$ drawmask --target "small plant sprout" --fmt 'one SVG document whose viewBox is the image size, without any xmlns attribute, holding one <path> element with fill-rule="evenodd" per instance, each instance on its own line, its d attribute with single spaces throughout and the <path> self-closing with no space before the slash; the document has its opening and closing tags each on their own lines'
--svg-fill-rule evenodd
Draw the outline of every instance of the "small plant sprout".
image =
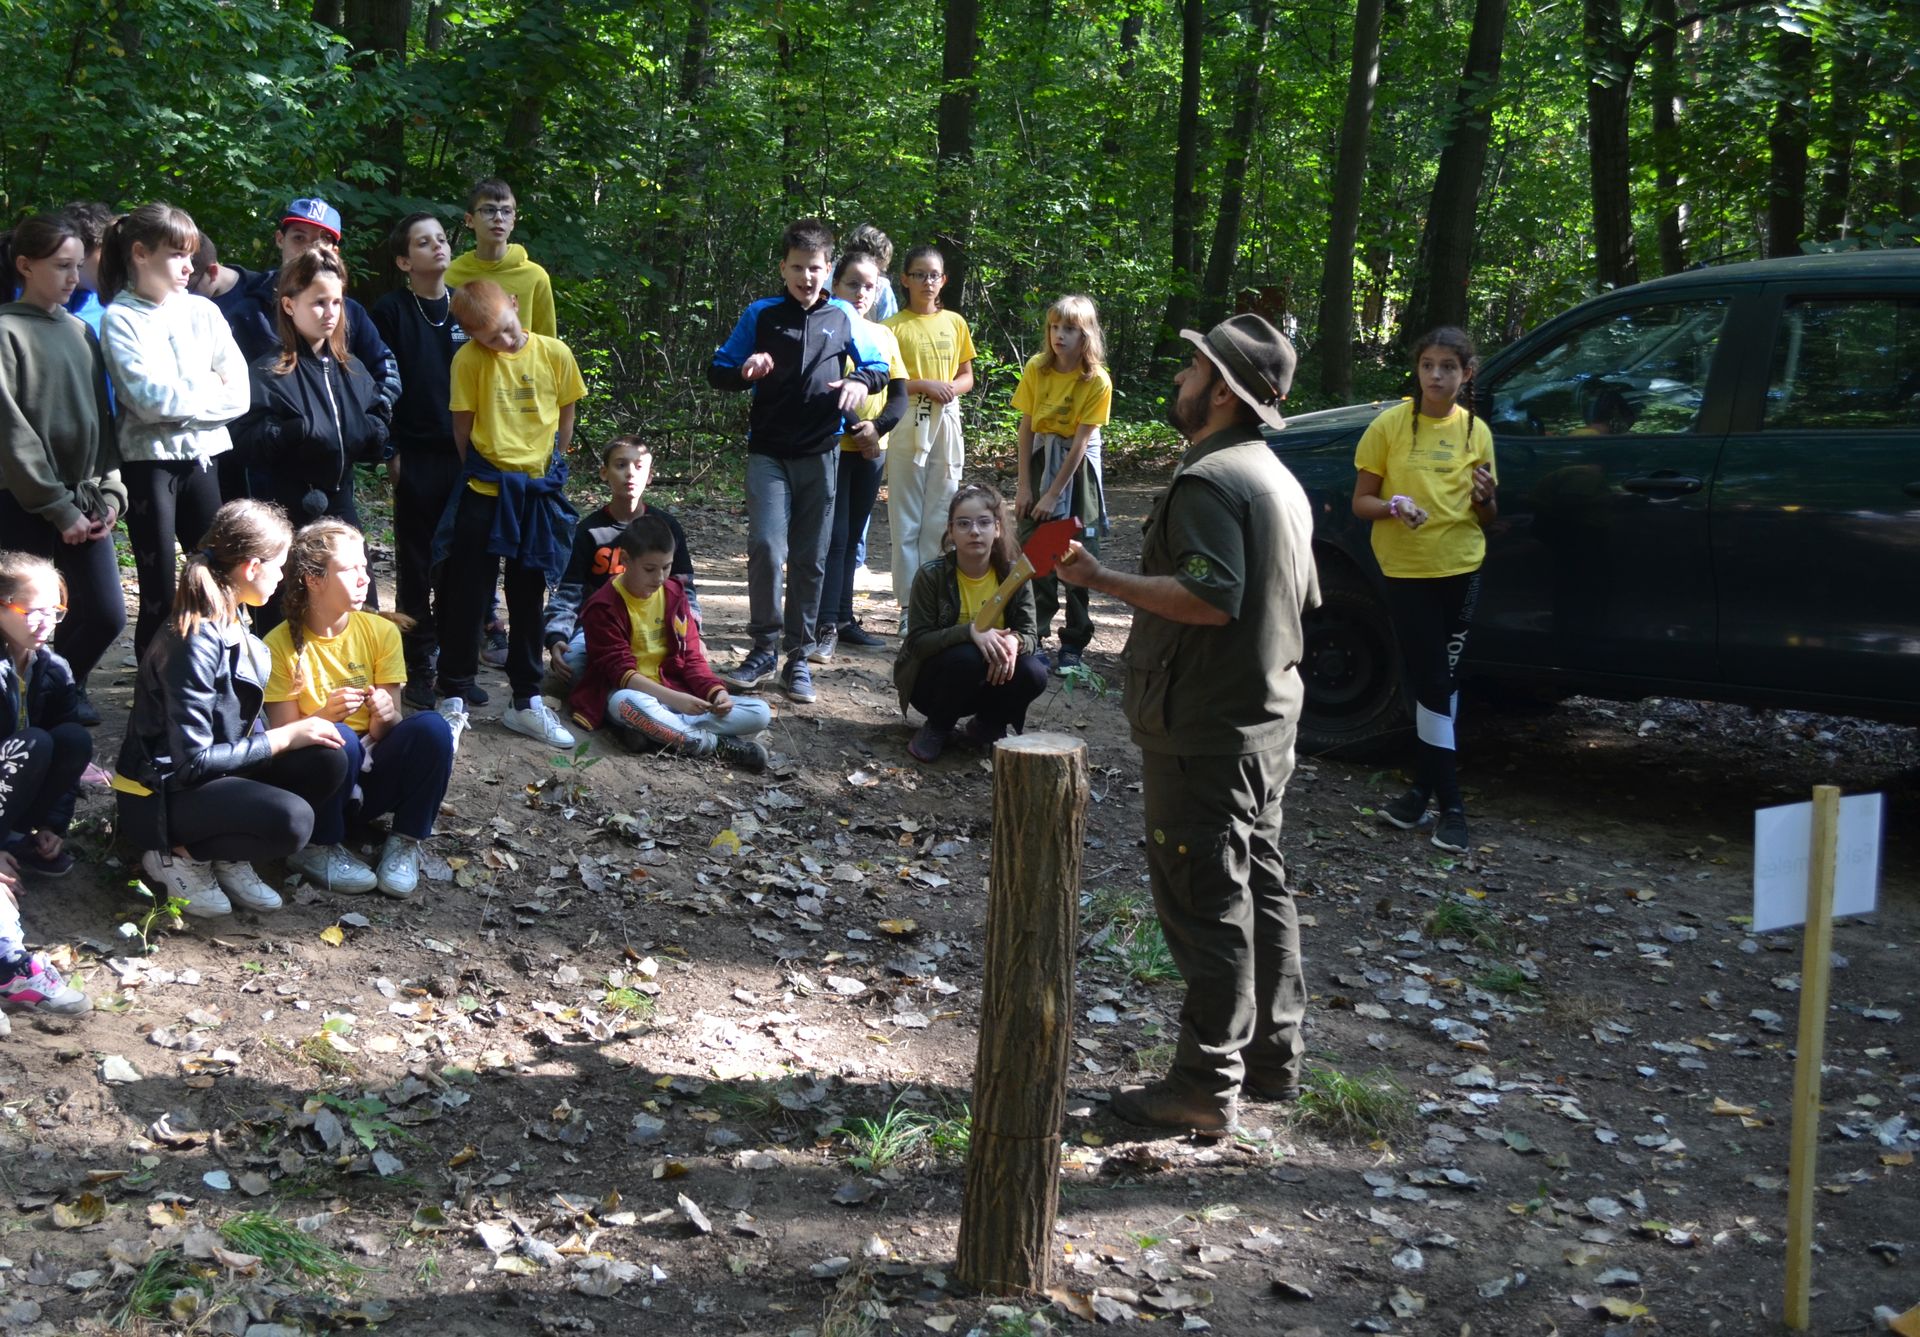
<svg viewBox="0 0 1920 1337">
<path fill-rule="evenodd" d="M 1070 695 L 1077 687 L 1096 700 L 1104 699 L 1111 690 L 1104 676 L 1083 663 L 1065 668 L 1060 675 L 1064 689 Z"/>
<path fill-rule="evenodd" d="M 135 878 L 127 884 L 149 907 L 135 918 L 120 924 L 116 932 L 125 940 L 138 943 L 141 955 L 150 955 L 157 951 L 156 937 L 161 931 L 172 932 L 181 930 L 184 926 L 183 914 L 189 903 L 185 898 L 177 897 L 162 898 L 141 879 Z"/>
</svg>

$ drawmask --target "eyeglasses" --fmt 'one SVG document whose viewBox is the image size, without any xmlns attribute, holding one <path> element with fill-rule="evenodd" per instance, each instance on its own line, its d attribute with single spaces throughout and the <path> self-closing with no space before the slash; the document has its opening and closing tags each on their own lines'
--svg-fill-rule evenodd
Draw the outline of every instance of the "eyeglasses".
<svg viewBox="0 0 1920 1337">
<path fill-rule="evenodd" d="M 516 210 L 512 205 L 484 204 L 475 208 L 473 212 L 479 216 L 498 219 L 508 219 L 515 216 Z"/>
<path fill-rule="evenodd" d="M 937 283 L 945 277 L 943 272 L 937 271 L 921 271 L 910 271 L 904 276 L 910 281 L 922 283 Z"/>
<path fill-rule="evenodd" d="M 952 520 L 952 527 L 966 532 L 975 533 L 989 532 L 998 527 L 998 520 L 991 516 L 980 516 L 976 517 L 958 517 Z"/>
<path fill-rule="evenodd" d="M 0 601 L 0 605 L 29 621 L 50 621 L 56 625 L 63 621 L 68 611 L 66 604 L 43 608 L 29 608 L 9 600 Z"/>
</svg>

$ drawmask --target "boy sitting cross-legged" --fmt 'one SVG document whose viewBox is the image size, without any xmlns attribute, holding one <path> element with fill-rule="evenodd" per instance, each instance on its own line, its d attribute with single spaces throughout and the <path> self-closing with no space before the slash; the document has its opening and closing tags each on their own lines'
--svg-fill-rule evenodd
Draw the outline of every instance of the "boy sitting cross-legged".
<svg viewBox="0 0 1920 1337">
<path fill-rule="evenodd" d="M 684 586 L 669 574 L 675 551 L 674 532 L 662 516 L 651 514 L 634 519 L 619 538 L 623 569 L 586 602 L 581 615 L 588 657 L 569 698 L 575 720 L 590 730 L 605 724 L 631 750 L 665 750 L 688 756 L 713 756 L 757 774 L 768 767 L 768 753 L 753 737 L 769 724 L 771 713 L 766 701 L 752 697 L 733 698 L 708 664 Z"/>
<path fill-rule="evenodd" d="M 450 403 L 455 446 L 463 461 L 462 488 L 441 519 L 434 543 L 434 564 L 440 575 L 438 705 L 458 734 L 466 727 L 466 704 L 479 662 L 478 644 L 502 561 L 511 632 L 506 667 L 514 702 L 502 717 L 507 728 L 556 747 L 571 747 L 575 740 L 539 695 L 542 607 L 547 590 L 564 573 L 579 516 L 565 500 L 566 454 L 574 432 L 576 403 L 586 391 L 576 362 L 564 342 L 523 330 L 515 301 L 496 283 L 478 279 L 454 291 L 450 312 L 470 336 L 452 362 Z"/>
<path fill-rule="evenodd" d="M 614 437 L 602 450 L 602 477 L 611 491 L 607 504 L 586 517 L 579 526 L 566 572 L 549 598 L 546 609 L 545 638 L 548 672 L 560 684 L 570 684 L 586 664 L 585 632 L 580 616 L 587 600 L 625 567 L 618 540 L 630 522 L 641 515 L 655 515 L 666 521 L 675 541 L 669 574 L 682 582 L 694 618 L 701 617 L 690 552 L 680 523 L 663 507 L 643 501 L 654 464 L 650 446 L 637 436 Z"/>
</svg>

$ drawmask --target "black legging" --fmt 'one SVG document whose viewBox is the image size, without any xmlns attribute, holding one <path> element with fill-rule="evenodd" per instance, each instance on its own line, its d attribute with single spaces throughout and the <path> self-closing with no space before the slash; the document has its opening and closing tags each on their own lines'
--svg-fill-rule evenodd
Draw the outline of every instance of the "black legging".
<svg viewBox="0 0 1920 1337">
<path fill-rule="evenodd" d="M 976 716 L 989 725 L 1007 726 L 1022 732 L 1028 708 L 1046 689 L 1048 674 L 1046 663 L 1033 654 L 1019 654 L 1009 681 L 994 686 L 987 683 L 985 656 L 971 641 L 942 650 L 923 663 L 916 678 L 910 701 L 933 725 L 950 727 L 961 717 Z"/>
<path fill-rule="evenodd" d="M 120 796 L 121 831 L 138 850 L 185 847 L 193 859 L 259 862 L 282 859 L 307 845 L 314 827 L 315 809 L 347 783 L 347 757 L 341 748 L 310 746 L 283 752 L 243 774 L 222 777 L 165 795 L 165 826 L 163 831 L 153 797 Z"/>
<path fill-rule="evenodd" d="M 63 837 L 71 823 L 81 777 L 92 756 L 92 739 L 86 728 L 69 722 L 48 730 L 28 727 L 0 741 L 0 836 L 24 835 L 43 828 Z"/>
<path fill-rule="evenodd" d="M 172 608 L 177 578 L 175 542 L 190 553 L 206 534 L 222 501 L 217 473 L 199 461 L 134 461 L 122 465 L 122 477 L 129 494 L 128 531 L 136 568 L 140 605 L 136 624 L 135 653 L 141 658 Z"/>
<path fill-rule="evenodd" d="M 396 601 L 399 611 L 414 621 L 413 630 L 402 633 L 409 682 L 432 686 L 431 668 L 438 648 L 436 621 L 439 611 L 432 580 L 431 549 L 435 529 L 462 476 L 462 462 L 455 454 L 420 451 L 400 455 L 400 472 L 394 488 L 393 521 L 397 592 Z"/>
<path fill-rule="evenodd" d="M 1465 651 L 1479 591 L 1478 571 L 1440 578 L 1385 578 L 1391 617 L 1399 640 L 1409 682 L 1415 692 L 1420 774 L 1417 787 L 1434 798 L 1442 812 L 1463 807 L 1457 774 L 1455 733 L 1458 669 Z"/>
<path fill-rule="evenodd" d="M 125 627 L 126 611 L 112 535 L 75 544 L 66 543 L 58 530 L 41 517 L 24 510 L 10 491 L 0 491 L 0 531 L 7 546 L 51 560 L 66 582 L 68 613 L 55 632 L 52 646 L 69 664 L 77 680 L 84 689 L 89 674 Z"/>
</svg>

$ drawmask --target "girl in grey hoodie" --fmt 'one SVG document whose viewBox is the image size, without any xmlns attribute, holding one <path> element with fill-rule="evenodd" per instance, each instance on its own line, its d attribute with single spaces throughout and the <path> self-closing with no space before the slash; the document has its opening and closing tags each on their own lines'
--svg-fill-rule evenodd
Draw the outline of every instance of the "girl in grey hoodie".
<svg viewBox="0 0 1920 1337">
<path fill-rule="evenodd" d="M 140 590 L 135 650 L 142 658 L 172 604 L 175 580 L 175 541 L 191 553 L 222 502 L 212 460 L 232 447 L 225 424 L 247 411 L 250 388 L 248 370 L 224 318 L 211 301 L 186 291 L 199 232 L 190 216 L 180 209 L 154 202 L 125 215 L 109 229 L 101 251 L 101 292 L 115 294 L 102 321 L 101 338 L 119 412 L 118 434 L 123 476 L 129 497 L 128 527 Z"/>
</svg>

